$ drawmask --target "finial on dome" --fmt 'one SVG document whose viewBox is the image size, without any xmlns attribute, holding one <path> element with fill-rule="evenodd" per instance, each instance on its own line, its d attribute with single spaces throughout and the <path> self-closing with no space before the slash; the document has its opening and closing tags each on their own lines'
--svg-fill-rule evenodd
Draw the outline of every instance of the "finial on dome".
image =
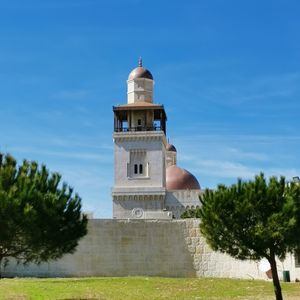
<svg viewBox="0 0 300 300">
<path fill-rule="evenodd" d="M 150 71 L 146 69 L 142 66 L 142 57 L 139 57 L 138 63 L 138 67 L 137 67 L 131 71 L 129 75 L 128 80 L 132 80 L 140 78 L 144 78 L 148 79 L 153 80 L 153 77 Z"/>
</svg>

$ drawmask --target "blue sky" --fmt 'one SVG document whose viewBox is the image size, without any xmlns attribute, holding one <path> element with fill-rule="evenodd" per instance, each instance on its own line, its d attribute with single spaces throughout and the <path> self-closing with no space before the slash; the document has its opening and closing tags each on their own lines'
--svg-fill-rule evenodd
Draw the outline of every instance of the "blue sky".
<svg viewBox="0 0 300 300">
<path fill-rule="evenodd" d="M 288 178 L 300 175 L 299 149 L 300 145 L 299 121 L 300 111 L 300 2 L 291 0 L 256 1 L 224 0 L 197 1 L 81 0 L 44 0 L 8 1 L 0 0 L 0 151 L 12 153 L 19 161 L 25 158 L 43 163 L 52 171 L 59 171 L 67 182 L 82 196 L 84 210 L 93 211 L 97 217 L 110 218 L 112 209 L 110 191 L 113 181 L 112 105 L 126 103 L 126 80 L 129 73 L 137 64 L 138 56 L 143 56 L 144 65 L 152 72 L 155 82 L 155 102 L 164 104 L 168 118 L 168 136 L 178 151 L 178 164 L 195 174 L 202 187 L 214 187 L 219 183 L 231 184 L 237 177 L 248 178 L 261 171 L 269 175 L 284 175 Z"/>
</svg>

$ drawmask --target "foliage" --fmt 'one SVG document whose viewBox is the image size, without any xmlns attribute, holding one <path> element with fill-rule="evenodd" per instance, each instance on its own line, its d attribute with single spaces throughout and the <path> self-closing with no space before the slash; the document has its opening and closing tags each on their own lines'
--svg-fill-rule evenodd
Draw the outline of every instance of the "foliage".
<svg viewBox="0 0 300 300">
<path fill-rule="evenodd" d="M 243 181 L 239 179 L 237 183 L 229 187 L 220 184 L 215 191 L 210 190 L 206 190 L 203 196 L 200 200 L 202 204 L 200 211 L 201 222 L 200 226 L 200 230 L 213 250 L 221 251 L 239 259 L 247 259 L 258 260 L 264 257 L 268 259 L 272 269 L 273 281 L 275 289 L 276 299 L 282 299 L 281 294 L 281 290 L 278 279 L 275 255 L 282 259 L 285 257 L 286 253 L 295 251 L 300 244 L 300 185 L 292 182 L 288 184 L 283 176 L 279 178 L 271 177 L 267 183 L 263 174 L 256 176 L 254 181 Z"/>
<path fill-rule="evenodd" d="M 151 277 L 132 277 L 112 278 L 107 277 L 103 278 L 78 278 L 32 279 L 5 279 L 0 282 L 0 299 L 29 299 L 33 300 L 44 299 L 88 299 L 137 300 L 144 299 L 148 300 L 167 299 L 187 300 L 192 299 L 207 300 L 211 299 L 218 300 L 246 299 L 259 300 L 268 300 L 272 299 L 272 285 L 265 281 L 247 280 L 206 278 L 173 278 Z M 299 300 L 300 285 L 296 283 L 284 283 L 284 289 L 285 295 L 291 300 Z"/>
<path fill-rule="evenodd" d="M 212 248 L 229 254 L 239 259 L 260 259 L 264 257 L 269 257 L 273 251 L 279 258 L 283 259 L 288 251 L 292 252 L 297 249 L 300 243 L 300 186 L 294 183 L 287 184 L 283 176 L 278 180 L 275 176 L 267 183 L 262 173 L 260 176 L 256 176 L 255 181 L 244 182 L 240 180 L 235 184 L 228 188 L 223 185 L 219 185 L 216 191 L 206 190 L 201 200 L 202 206 L 200 210 L 200 214 L 202 221 L 200 227 L 201 231 L 206 237 L 207 241 Z"/>
<path fill-rule="evenodd" d="M 200 218 L 200 208 L 191 208 L 186 210 L 182 213 L 181 218 L 185 219 L 186 218 Z"/>
<path fill-rule="evenodd" d="M 60 184 L 61 176 L 57 173 L 50 174 L 44 165 L 39 168 L 37 163 L 24 160 L 21 166 L 17 167 L 16 161 L 12 156 L 0 154 L 0 261 L 5 260 L 9 257 L 13 257 L 19 262 L 27 263 L 32 261 L 38 263 L 42 261 L 59 258 L 65 253 L 70 253 L 74 251 L 78 243 L 78 240 L 87 233 L 87 217 L 81 214 L 81 199 L 77 194 L 73 195 L 73 189 L 64 183 Z"/>
</svg>

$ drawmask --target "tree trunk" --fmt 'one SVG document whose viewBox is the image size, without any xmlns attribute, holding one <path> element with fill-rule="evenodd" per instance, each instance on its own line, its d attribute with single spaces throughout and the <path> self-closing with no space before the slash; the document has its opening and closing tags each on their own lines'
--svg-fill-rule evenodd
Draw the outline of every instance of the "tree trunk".
<svg viewBox="0 0 300 300">
<path fill-rule="evenodd" d="M 0 280 L 2 277 L 2 261 L 3 257 L 1 255 L 0 257 Z"/>
<path fill-rule="evenodd" d="M 274 253 L 271 253 L 271 254 L 268 260 L 271 266 L 273 282 L 274 290 L 276 298 L 276 300 L 283 300 L 281 288 L 278 276 L 277 267 Z"/>
</svg>

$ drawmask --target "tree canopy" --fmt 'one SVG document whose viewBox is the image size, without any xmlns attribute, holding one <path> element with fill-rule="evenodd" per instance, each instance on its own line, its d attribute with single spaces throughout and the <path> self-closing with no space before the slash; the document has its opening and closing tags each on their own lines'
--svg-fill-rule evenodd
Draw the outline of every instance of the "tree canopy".
<svg viewBox="0 0 300 300">
<path fill-rule="evenodd" d="M 300 245 L 300 185 L 296 183 L 292 182 L 287 183 L 284 177 L 272 177 L 267 181 L 262 173 L 250 181 L 243 181 L 239 178 L 237 183 L 227 187 L 224 185 L 219 185 L 215 191 L 207 189 L 200 199 L 202 205 L 199 212 L 201 220 L 200 227 L 201 233 L 205 236 L 208 243 L 212 249 L 228 254 L 238 259 L 247 259 L 258 260 L 264 257 L 268 260 L 271 266 L 276 299 L 282 300 L 281 288 L 279 283 L 275 258 L 276 256 L 282 260 L 288 252 L 294 252 Z"/>
<path fill-rule="evenodd" d="M 17 166 L 16 160 L 10 155 L 6 155 L 0 154 L 0 265 L 9 257 L 13 257 L 20 263 L 34 262 L 38 263 L 52 259 L 60 258 L 63 254 L 74 252 L 80 238 L 84 236 L 87 232 L 87 217 L 81 213 L 81 199 L 77 194 L 73 195 L 73 189 L 65 183 L 61 183 L 61 176 L 57 173 L 50 174 L 46 167 L 43 164 L 40 168 L 37 163 L 24 160 L 20 166 Z"/>
<path fill-rule="evenodd" d="M 199 207 L 197 208 L 191 208 L 186 210 L 182 213 L 180 217 L 184 219 L 189 218 L 200 218 L 200 209 Z"/>
</svg>

